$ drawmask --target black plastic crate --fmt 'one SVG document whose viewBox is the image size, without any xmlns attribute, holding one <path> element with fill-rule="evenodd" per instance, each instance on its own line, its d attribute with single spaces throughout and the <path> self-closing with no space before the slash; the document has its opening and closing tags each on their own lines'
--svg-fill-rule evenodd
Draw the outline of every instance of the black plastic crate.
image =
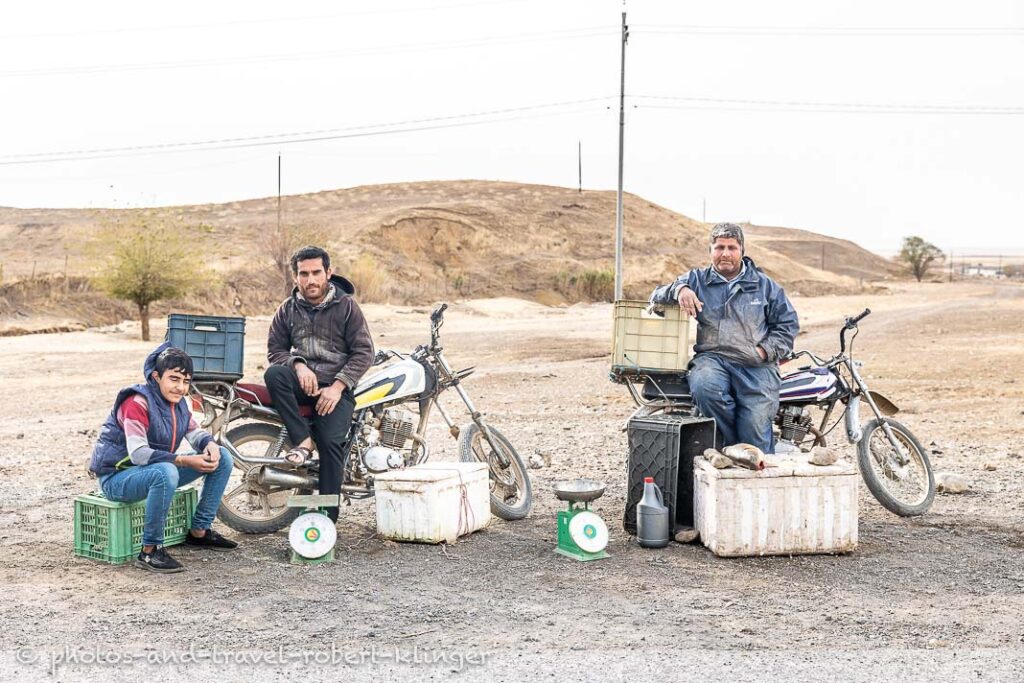
<svg viewBox="0 0 1024 683">
<path fill-rule="evenodd" d="M 715 424 L 712 419 L 680 415 L 659 415 L 631 419 L 628 426 L 627 495 L 622 527 L 630 534 L 636 535 L 636 507 L 643 497 L 644 477 L 651 476 L 660 489 L 674 527 L 681 526 L 692 527 L 694 522 L 693 507 L 693 458 L 714 446 Z"/>
<path fill-rule="evenodd" d="M 233 381 L 243 377 L 245 317 L 204 316 L 172 313 L 168 317 L 166 340 L 174 346 L 182 349 L 192 358 L 194 366 L 194 380 L 218 380 Z"/>
</svg>

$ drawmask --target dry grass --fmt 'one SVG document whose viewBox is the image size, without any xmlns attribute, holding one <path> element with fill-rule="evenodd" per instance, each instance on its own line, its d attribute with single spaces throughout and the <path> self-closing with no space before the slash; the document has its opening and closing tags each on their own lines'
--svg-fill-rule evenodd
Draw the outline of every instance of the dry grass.
<svg viewBox="0 0 1024 683">
<path fill-rule="evenodd" d="M 386 302 L 390 278 L 373 257 L 367 254 L 363 254 L 356 258 L 347 271 L 347 277 L 354 283 L 356 290 L 356 297 L 361 301 L 367 303 L 381 303 Z"/>
</svg>

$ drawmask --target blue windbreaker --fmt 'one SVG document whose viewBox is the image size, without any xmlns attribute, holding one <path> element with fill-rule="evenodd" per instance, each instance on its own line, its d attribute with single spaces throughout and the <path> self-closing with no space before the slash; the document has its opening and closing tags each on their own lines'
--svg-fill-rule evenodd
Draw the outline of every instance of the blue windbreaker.
<svg viewBox="0 0 1024 683">
<path fill-rule="evenodd" d="M 696 353 L 713 353 L 749 366 L 776 363 L 791 352 L 799 327 L 797 314 L 782 287 L 762 272 L 749 257 L 744 257 L 745 271 L 736 279 L 728 283 L 711 266 L 701 269 L 694 269 L 682 275 L 673 282 L 655 289 L 650 298 L 651 304 L 676 305 L 680 288 L 689 287 L 703 304 L 703 308 L 697 316 L 697 340 L 694 349 Z M 763 362 L 755 348 L 759 345 L 766 351 L 767 359 Z"/>
</svg>

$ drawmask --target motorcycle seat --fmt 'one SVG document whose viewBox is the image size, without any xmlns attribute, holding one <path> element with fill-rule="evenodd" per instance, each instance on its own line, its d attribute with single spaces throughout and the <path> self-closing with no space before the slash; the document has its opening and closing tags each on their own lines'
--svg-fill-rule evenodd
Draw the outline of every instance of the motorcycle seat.
<svg viewBox="0 0 1024 683">
<path fill-rule="evenodd" d="M 663 374 L 650 374 L 646 376 L 641 391 L 642 397 L 646 400 L 652 400 L 666 398 L 673 400 L 691 400 L 691 394 L 686 373 L 667 373 Z"/>
<path fill-rule="evenodd" d="M 271 395 L 266 386 L 258 384 L 238 383 L 235 386 L 237 392 L 240 397 L 248 401 L 267 407 L 273 407 L 273 403 Z M 302 417 L 311 418 L 316 415 L 314 406 L 299 404 L 299 413 Z"/>
</svg>

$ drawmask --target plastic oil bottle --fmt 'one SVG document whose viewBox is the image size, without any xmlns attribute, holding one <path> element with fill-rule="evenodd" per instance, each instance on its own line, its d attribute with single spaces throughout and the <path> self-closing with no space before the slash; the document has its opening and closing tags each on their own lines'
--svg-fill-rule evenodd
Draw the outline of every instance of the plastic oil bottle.
<svg viewBox="0 0 1024 683">
<path fill-rule="evenodd" d="M 643 497 L 637 506 L 637 541 L 641 547 L 650 548 L 663 548 L 668 545 L 670 533 L 669 509 L 664 505 L 662 494 L 659 487 L 654 483 L 653 477 L 645 477 Z"/>
</svg>

